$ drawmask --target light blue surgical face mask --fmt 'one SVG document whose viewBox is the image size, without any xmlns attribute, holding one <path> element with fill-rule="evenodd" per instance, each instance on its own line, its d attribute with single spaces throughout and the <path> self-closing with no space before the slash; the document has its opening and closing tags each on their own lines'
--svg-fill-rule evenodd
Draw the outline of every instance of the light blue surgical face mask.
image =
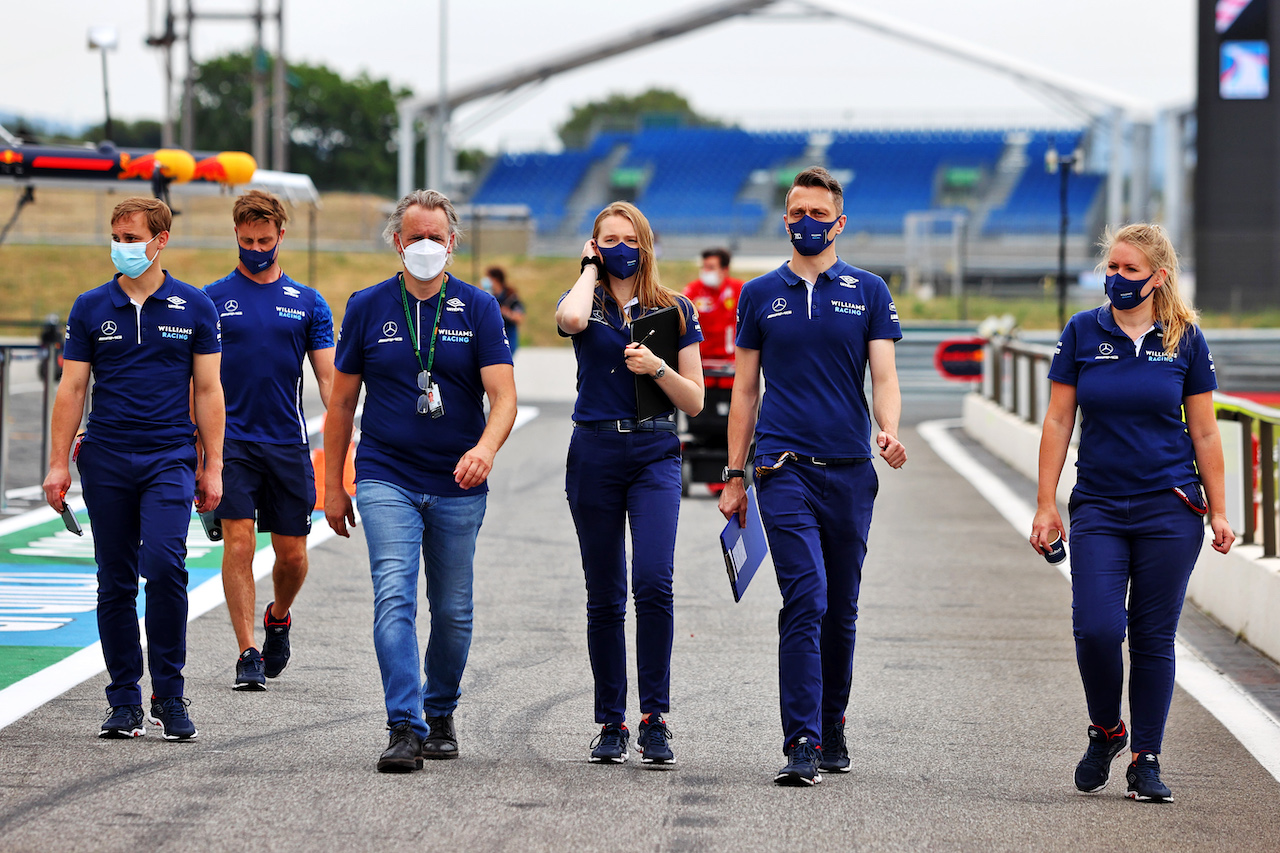
<svg viewBox="0 0 1280 853">
<path fill-rule="evenodd" d="M 839 217 L 830 222 L 821 222 L 805 214 L 798 222 L 786 224 L 792 244 L 801 255 L 810 256 L 819 254 L 823 251 L 833 242 L 834 238 L 830 233 L 839 221 Z"/>
<path fill-rule="evenodd" d="M 111 260 L 120 273 L 131 279 L 136 279 L 148 270 L 155 258 L 146 256 L 146 246 L 156 239 L 157 235 L 144 243 L 121 243 L 113 240 L 111 246 Z"/>
</svg>

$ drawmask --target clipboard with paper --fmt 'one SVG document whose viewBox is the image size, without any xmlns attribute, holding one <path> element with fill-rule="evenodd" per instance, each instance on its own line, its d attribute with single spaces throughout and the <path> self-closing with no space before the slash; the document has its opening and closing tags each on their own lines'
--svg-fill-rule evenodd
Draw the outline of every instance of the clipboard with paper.
<svg viewBox="0 0 1280 853">
<path fill-rule="evenodd" d="M 745 526 L 740 526 L 736 514 L 730 518 L 720 536 L 724 560 L 735 602 L 740 602 L 747 587 L 768 553 L 768 544 L 756 497 L 756 491 L 753 484 L 746 489 L 747 507 Z"/>
<path fill-rule="evenodd" d="M 666 362 L 668 370 L 677 370 L 680 314 L 677 307 L 672 306 L 649 313 L 633 321 L 631 325 L 632 343 L 644 343 L 655 355 Z M 674 409 L 673 403 L 661 389 L 655 379 L 649 376 L 636 375 L 634 380 L 635 384 L 637 419 L 647 420 Z"/>
</svg>

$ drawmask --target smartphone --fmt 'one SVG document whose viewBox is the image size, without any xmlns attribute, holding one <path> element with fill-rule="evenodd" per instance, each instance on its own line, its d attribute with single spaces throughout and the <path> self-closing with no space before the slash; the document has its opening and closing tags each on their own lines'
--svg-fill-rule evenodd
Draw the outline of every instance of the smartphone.
<svg viewBox="0 0 1280 853">
<path fill-rule="evenodd" d="M 207 536 L 212 541 L 220 541 L 223 537 L 223 533 L 220 520 L 216 518 L 213 511 L 198 513 Z"/>
<path fill-rule="evenodd" d="M 64 500 L 64 505 L 61 511 L 61 516 L 65 526 L 68 531 L 78 536 L 83 536 L 83 530 L 74 513 Z"/>
</svg>

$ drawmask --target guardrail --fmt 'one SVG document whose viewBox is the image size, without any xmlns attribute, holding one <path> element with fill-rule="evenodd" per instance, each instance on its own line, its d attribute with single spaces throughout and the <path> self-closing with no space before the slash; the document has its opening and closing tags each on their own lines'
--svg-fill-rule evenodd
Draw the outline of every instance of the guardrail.
<svg viewBox="0 0 1280 853">
<path fill-rule="evenodd" d="M 1277 439 L 1280 435 L 1280 411 L 1244 399 L 1214 392 L 1215 417 L 1220 421 L 1238 425 L 1236 434 L 1224 430 L 1224 453 L 1228 454 L 1227 470 L 1238 474 L 1227 478 L 1228 515 L 1235 524 L 1237 516 L 1242 522 L 1239 533 L 1241 544 L 1256 544 L 1260 531 L 1263 557 L 1277 557 L 1278 508 L 1277 503 Z M 984 360 L 981 390 L 983 396 L 1007 411 L 1039 428 L 1048 404 L 1050 384 L 1047 373 L 1055 348 L 997 336 L 988 341 Z M 1232 453 L 1237 454 L 1238 465 L 1229 458 Z"/>
</svg>

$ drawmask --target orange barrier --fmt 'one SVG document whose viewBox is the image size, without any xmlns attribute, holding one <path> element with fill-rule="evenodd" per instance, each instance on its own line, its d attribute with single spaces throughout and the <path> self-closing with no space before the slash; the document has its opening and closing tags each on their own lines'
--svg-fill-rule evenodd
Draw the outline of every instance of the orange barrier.
<svg viewBox="0 0 1280 853">
<path fill-rule="evenodd" d="M 314 509 L 323 511 L 325 496 L 325 452 L 323 447 L 312 450 L 311 455 L 314 471 L 317 498 Z M 344 487 L 350 496 L 355 494 L 355 470 L 354 466 L 355 446 L 353 442 L 349 447 L 344 468 L 343 481 Z"/>
</svg>

